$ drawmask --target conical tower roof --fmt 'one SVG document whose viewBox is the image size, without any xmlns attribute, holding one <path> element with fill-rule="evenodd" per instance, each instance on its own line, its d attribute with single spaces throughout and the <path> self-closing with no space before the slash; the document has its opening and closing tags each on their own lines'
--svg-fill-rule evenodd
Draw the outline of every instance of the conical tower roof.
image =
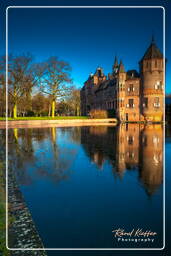
<svg viewBox="0 0 171 256">
<path fill-rule="evenodd" d="M 152 37 L 152 41 L 150 45 L 146 51 L 142 59 L 142 60 L 146 60 L 156 58 L 163 58 L 163 54 L 161 53 L 159 49 L 156 45 L 154 39 L 154 37 Z"/>
<path fill-rule="evenodd" d="M 113 67 L 118 67 L 118 63 L 117 56 L 115 56 L 114 64 Z"/>
<path fill-rule="evenodd" d="M 113 63 L 112 70 L 113 74 L 116 74 L 118 71 L 119 66 L 118 61 L 116 56 L 115 55 L 114 65 Z"/>
<path fill-rule="evenodd" d="M 125 70 L 124 66 L 122 62 L 122 61 L 121 59 L 119 66 L 119 72 L 123 72 L 121 73 L 125 72 Z"/>
</svg>

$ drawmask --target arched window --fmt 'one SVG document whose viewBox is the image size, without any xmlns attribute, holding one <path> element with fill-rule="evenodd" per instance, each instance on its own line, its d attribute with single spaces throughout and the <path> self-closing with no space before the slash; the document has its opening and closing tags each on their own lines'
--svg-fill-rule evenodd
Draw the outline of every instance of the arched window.
<svg viewBox="0 0 171 256">
<path fill-rule="evenodd" d="M 157 68 L 157 60 L 155 60 L 155 68 Z"/>
</svg>

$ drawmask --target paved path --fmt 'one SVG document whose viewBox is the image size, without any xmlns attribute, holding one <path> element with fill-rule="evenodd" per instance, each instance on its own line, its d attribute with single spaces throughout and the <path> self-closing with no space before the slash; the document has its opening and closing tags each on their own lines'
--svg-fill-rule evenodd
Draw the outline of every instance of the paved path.
<svg viewBox="0 0 171 256">
<path fill-rule="evenodd" d="M 110 118 L 106 119 L 78 119 L 54 120 L 24 120 L 8 121 L 8 128 L 27 128 L 52 127 L 52 126 L 55 127 L 75 126 L 83 126 L 108 125 L 112 125 L 112 126 L 117 124 L 117 119 L 113 118 Z M 0 121 L 0 128 L 4 129 L 5 127 L 6 129 L 6 122 L 4 121 Z"/>
</svg>

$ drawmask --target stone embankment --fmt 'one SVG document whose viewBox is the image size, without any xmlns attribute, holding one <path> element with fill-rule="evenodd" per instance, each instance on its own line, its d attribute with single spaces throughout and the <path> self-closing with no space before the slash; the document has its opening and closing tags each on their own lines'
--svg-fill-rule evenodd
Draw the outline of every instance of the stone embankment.
<svg viewBox="0 0 171 256">
<path fill-rule="evenodd" d="M 8 244 L 9 248 L 14 249 L 16 249 L 15 251 L 10 251 L 10 255 L 15 256 L 20 255 L 24 256 L 26 255 L 33 256 L 31 255 L 40 256 L 47 256 L 46 252 L 44 250 L 40 251 L 28 250 L 17 250 L 17 249 L 22 248 L 22 249 L 35 248 L 44 248 L 43 244 L 39 235 L 37 231 L 34 223 L 28 208 L 27 207 L 24 201 L 22 194 L 17 185 L 15 178 L 12 174 L 9 174 L 8 179 L 8 216 L 10 216 L 11 223 L 9 223 L 8 234 Z"/>
<path fill-rule="evenodd" d="M 53 127 L 75 126 L 83 126 L 108 125 L 116 125 L 117 123 L 117 119 L 113 118 L 108 118 L 106 119 L 72 119 L 54 120 L 20 120 L 8 121 L 8 128 L 33 128 Z M 0 121 L 0 128 L 6 128 L 6 121 Z"/>
</svg>

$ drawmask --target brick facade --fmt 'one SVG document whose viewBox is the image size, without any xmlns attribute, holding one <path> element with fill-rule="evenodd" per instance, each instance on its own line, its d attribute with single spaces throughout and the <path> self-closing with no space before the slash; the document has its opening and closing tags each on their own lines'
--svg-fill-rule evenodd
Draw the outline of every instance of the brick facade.
<svg viewBox="0 0 171 256">
<path fill-rule="evenodd" d="M 109 73 L 107 77 L 103 72 L 103 68 L 98 67 L 95 73 L 90 75 L 82 88 L 80 93 L 81 101 L 81 115 L 88 115 L 91 110 L 98 109 L 107 110 L 110 116 L 115 116 L 121 121 L 144 121 L 161 122 L 163 119 L 163 108 L 164 86 L 164 63 L 163 56 L 153 40 L 139 63 L 139 73 L 135 70 L 130 70 L 126 72 L 123 63 L 118 64 L 117 58 L 116 57 L 112 69 L 112 73 Z"/>
</svg>

